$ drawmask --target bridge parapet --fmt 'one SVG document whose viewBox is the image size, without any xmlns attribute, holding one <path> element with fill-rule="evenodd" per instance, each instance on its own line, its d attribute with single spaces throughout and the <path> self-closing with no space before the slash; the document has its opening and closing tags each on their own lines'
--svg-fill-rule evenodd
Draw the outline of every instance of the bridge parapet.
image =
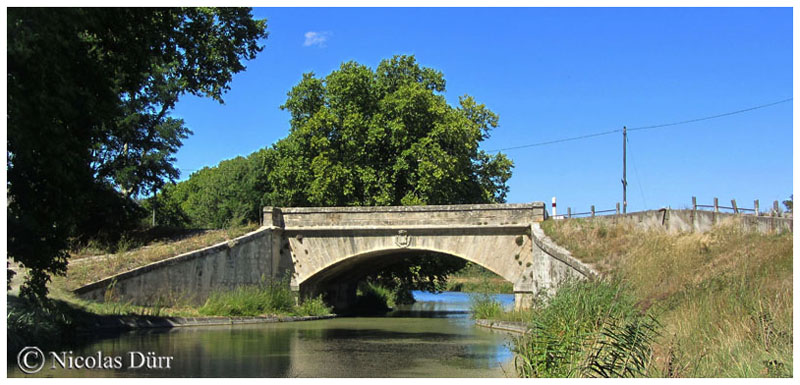
<svg viewBox="0 0 800 385">
<path fill-rule="evenodd" d="M 536 202 L 524 204 L 381 207 L 280 208 L 265 206 L 263 228 L 234 240 L 151 264 L 86 286 L 75 291 L 83 298 L 103 300 L 113 294 L 121 300 L 146 305 L 174 298 L 202 303 L 212 292 L 232 289 L 241 285 L 251 285 L 290 277 L 290 287 L 306 295 L 324 294 L 338 308 L 347 308 L 355 299 L 357 283 L 366 276 L 396 263 L 402 257 L 426 257 L 437 254 L 446 254 L 475 263 L 496 273 L 513 284 L 517 307 L 526 307 L 537 293 L 550 292 L 565 279 L 592 277 L 593 271 L 547 240 L 537 223 L 546 218 L 545 203 Z"/>
<path fill-rule="evenodd" d="M 542 201 L 523 204 L 490 204 L 456 205 L 404 206 L 353 207 L 304 207 L 284 208 L 264 207 L 264 224 L 290 229 L 302 228 L 373 227 L 420 226 L 424 227 L 447 226 L 461 227 L 470 226 L 487 226 L 528 225 L 534 222 L 540 222 L 545 219 L 545 205 Z"/>
</svg>

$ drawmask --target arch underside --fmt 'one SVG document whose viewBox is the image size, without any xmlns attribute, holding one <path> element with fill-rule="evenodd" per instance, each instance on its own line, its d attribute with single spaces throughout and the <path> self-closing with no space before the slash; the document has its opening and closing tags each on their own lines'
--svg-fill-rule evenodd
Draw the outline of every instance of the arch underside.
<svg viewBox="0 0 800 385">
<path fill-rule="evenodd" d="M 427 258 L 439 256 L 453 257 L 477 264 L 496 274 L 500 275 L 490 267 L 483 265 L 479 262 L 460 256 L 438 251 L 419 249 L 395 248 L 368 252 L 347 258 L 326 267 L 299 283 L 301 287 L 324 287 L 330 283 L 355 282 L 363 280 L 366 276 L 380 272 L 400 262 L 405 258 Z"/>
</svg>

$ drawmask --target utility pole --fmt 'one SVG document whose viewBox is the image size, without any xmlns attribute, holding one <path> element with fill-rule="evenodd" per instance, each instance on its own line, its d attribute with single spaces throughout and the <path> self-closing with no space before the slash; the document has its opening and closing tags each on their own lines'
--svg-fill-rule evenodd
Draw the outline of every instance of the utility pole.
<svg viewBox="0 0 800 385">
<path fill-rule="evenodd" d="M 623 174 L 622 178 L 623 194 L 623 201 L 622 199 L 623 204 L 622 211 L 625 215 L 627 206 L 626 193 L 627 188 L 626 169 L 626 152 L 627 134 L 626 125 L 623 128 Z"/>
</svg>

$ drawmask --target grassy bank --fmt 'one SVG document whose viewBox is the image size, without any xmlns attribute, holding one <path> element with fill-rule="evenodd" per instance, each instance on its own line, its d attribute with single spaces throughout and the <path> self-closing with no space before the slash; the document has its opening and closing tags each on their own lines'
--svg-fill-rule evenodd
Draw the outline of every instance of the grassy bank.
<svg viewBox="0 0 800 385">
<path fill-rule="evenodd" d="M 90 247 L 72 251 L 69 266 L 66 277 L 54 277 L 53 284 L 67 290 L 72 290 L 89 283 L 152 263 L 233 239 L 259 228 L 255 223 L 249 225 L 219 230 L 185 230 L 181 232 L 172 232 L 162 236 L 144 236 L 124 238 L 115 249 L 115 253 L 103 253 L 104 250 Z"/>
<path fill-rule="evenodd" d="M 302 316 L 331 314 L 332 309 L 325 304 L 321 297 L 303 299 L 298 305 L 296 296 L 289 288 L 288 282 L 275 281 L 271 283 L 266 283 L 259 285 L 241 286 L 229 291 L 219 291 L 212 294 L 198 311 L 201 315 L 218 316 L 245 316 L 268 315 L 297 315 Z"/>
<path fill-rule="evenodd" d="M 296 301 L 296 297 L 283 282 L 254 286 L 245 286 L 229 291 L 214 292 L 202 306 L 185 305 L 161 306 L 157 304 L 153 306 L 139 306 L 128 303 L 110 302 L 97 303 L 83 300 L 60 290 L 55 290 L 47 301 L 32 304 L 11 295 L 7 296 L 8 302 L 7 309 L 8 353 L 11 358 L 24 346 L 37 346 L 46 350 L 73 346 L 85 341 L 75 336 L 80 330 L 88 331 L 98 319 L 109 316 L 140 317 L 184 317 L 217 316 L 229 317 L 242 316 L 316 316 L 332 314 L 332 309 L 319 297 Z"/>
<path fill-rule="evenodd" d="M 653 342 L 659 331 L 657 322 L 648 312 L 643 312 L 635 305 L 636 300 L 620 282 L 594 281 L 582 281 L 565 283 L 553 297 L 549 298 L 546 306 L 537 306 L 529 312 L 528 319 L 530 330 L 528 334 L 515 338 L 512 349 L 515 355 L 515 367 L 520 377 L 632 377 L 649 375 L 653 350 Z"/>
<path fill-rule="evenodd" d="M 792 377 L 792 234 L 763 234 L 742 231 L 735 223 L 724 223 L 706 233 L 669 234 L 656 231 L 640 230 L 628 225 L 581 220 L 545 221 L 542 226 L 548 236 L 572 252 L 574 256 L 591 265 L 604 274 L 604 281 L 621 283 L 624 304 L 634 300 L 637 311 L 655 316 L 661 325 L 651 344 L 651 357 L 646 371 L 632 374 L 663 377 Z M 534 320 L 542 318 L 538 311 L 535 315 L 505 314 L 498 317 L 523 319 L 535 326 Z M 572 322 L 567 314 L 562 314 L 563 325 L 559 332 L 566 332 Z M 569 375 L 582 376 L 592 374 L 572 371 Z M 552 301 L 541 309 L 553 307 Z"/>
</svg>

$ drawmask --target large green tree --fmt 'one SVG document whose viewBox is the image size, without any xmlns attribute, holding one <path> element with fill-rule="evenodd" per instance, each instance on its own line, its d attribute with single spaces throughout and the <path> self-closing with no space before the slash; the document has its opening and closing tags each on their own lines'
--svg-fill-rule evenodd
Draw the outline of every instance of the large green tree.
<svg viewBox="0 0 800 385">
<path fill-rule="evenodd" d="M 167 180 L 177 178 L 178 172 L 172 164 L 174 153 L 191 131 L 179 120 L 168 116 L 180 96 L 186 93 L 210 97 L 221 102 L 233 75 L 245 68 L 241 61 L 252 59 L 262 48 L 258 41 L 266 36 L 266 21 L 253 19 L 248 8 L 9 8 L 8 12 L 8 116 L 7 192 L 8 196 L 8 255 L 31 270 L 20 294 L 30 298 L 45 297 L 50 274 L 62 274 L 66 269 L 68 239 L 100 230 L 108 214 L 131 212 L 132 197 L 158 189 Z"/>
<path fill-rule="evenodd" d="M 317 78 L 311 73 L 304 75 L 300 83 L 293 87 L 283 108 L 291 113 L 291 127 L 289 136 L 274 145 L 278 154 L 268 176 L 271 191 L 265 199 L 276 205 L 291 206 L 412 205 L 504 202 L 508 189 L 506 182 L 511 174 L 512 162 L 503 154 L 489 155 L 478 146 L 498 124 L 498 116 L 468 95 L 460 97 L 458 106 L 450 106 L 444 97 L 445 81 L 442 73 L 419 65 L 413 56 L 396 56 L 381 62 L 375 70 L 354 62 L 348 62 L 324 78 Z"/>
</svg>

